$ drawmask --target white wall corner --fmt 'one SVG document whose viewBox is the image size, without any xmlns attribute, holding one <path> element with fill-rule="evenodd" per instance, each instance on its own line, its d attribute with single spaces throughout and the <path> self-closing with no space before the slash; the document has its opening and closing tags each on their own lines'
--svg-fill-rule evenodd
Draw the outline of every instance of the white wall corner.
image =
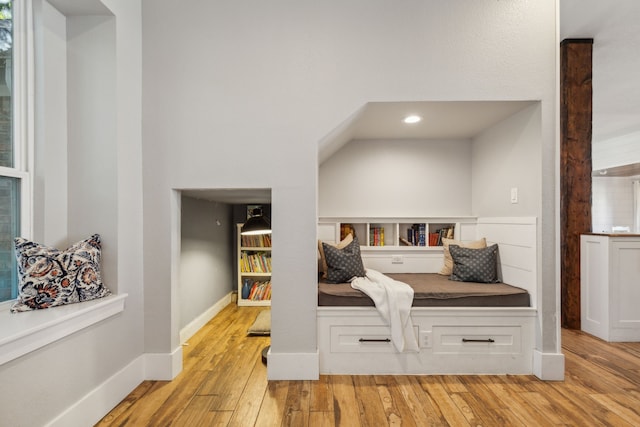
<svg viewBox="0 0 640 427">
<path fill-rule="evenodd" d="M 83 426 L 94 425 L 125 398 L 133 390 L 144 380 L 144 373 L 145 369 L 143 355 L 135 359 L 125 367 L 116 373 L 104 382 L 88 393 L 78 401 L 56 417 L 51 421 L 47 423 L 47 427 L 79 427 Z"/>
<path fill-rule="evenodd" d="M 543 353 L 537 350 L 534 350 L 533 355 L 533 373 L 540 379 L 546 381 L 564 381 L 565 365 L 565 356 L 561 353 Z"/>
<path fill-rule="evenodd" d="M 180 330 L 180 342 L 183 344 L 214 317 L 231 302 L 232 291 L 225 296 L 208 309 Z"/>
<path fill-rule="evenodd" d="M 182 371 L 182 346 L 178 346 L 172 353 L 150 353 L 144 355 L 145 361 L 145 380 L 172 380 Z"/>
<path fill-rule="evenodd" d="M 319 353 L 317 349 L 315 353 L 275 353 L 270 350 L 267 357 L 267 374 L 268 380 L 319 380 Z"/>
</svg>

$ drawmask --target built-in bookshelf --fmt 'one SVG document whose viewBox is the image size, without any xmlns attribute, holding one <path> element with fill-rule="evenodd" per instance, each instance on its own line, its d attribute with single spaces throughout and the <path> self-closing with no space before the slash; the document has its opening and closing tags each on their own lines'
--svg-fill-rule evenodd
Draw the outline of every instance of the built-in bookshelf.
<svg viewBox="0 0 640 427">
<path fill-rule="evenodd" d="M 333 218 L 321 217 L 318 224 L 318 239 L 328 243 L 337 243 L 350 232 L 357 237 L 365 267 L 387 273 L 412 273 L 439 272 L 443 264 L 443 255 L 442 238 L 449 237 L 463 241 L 471 241 L 476 239 L 477 217 L 434 217 L 412 218 L 359 218 L 347 217 Z"/>
<path fill-rule="evenodd" d="M 336 242 L 342 240 L 347 234 L 351 233 L 357 237 L 362 250 L 391 250 L 395 249 L 410 250 L 432 250 L 441 247 L 443 238 L 467 239 L 471 240 L 475 238 L 473 234 L 476 221 L 476 217 L 440 217 L 436 218 L 397 218 L 377 219 L 355 218 L 319 218 L 319 239 Z"/>
<path fill-rule="evenodd" d="M 271 295 L 271 234 L 259 235 L 240 235 L 242 224 L 237 224 L 238 270 L 238 297 L 237 302 L 239 306 L 248 306 L 253 305 L 262 306 L 266 306 L 270 305 Z"/>
</svg>

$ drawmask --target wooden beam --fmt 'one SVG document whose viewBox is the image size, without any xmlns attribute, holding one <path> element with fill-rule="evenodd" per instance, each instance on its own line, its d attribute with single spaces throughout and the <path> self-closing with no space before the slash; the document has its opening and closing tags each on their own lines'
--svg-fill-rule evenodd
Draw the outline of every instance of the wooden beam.
<svg viewBox="0 0 640 427">
<path fill-rule="evenodd" d="M 580 277 L 580 235 L 592 230 L 591 206 L 591 193 L 592 157 L 591 150 L 592 126 L 592 57 L 593 39 L 567 39 L 562 41 L 560 52 L 561 57 L 560 84 L 560 122 L 561 130 L 560 153 L 560 221 L 561 249 L 561 322 L 563 327 L 579 330 L 581 326 Z"/>
</svg>

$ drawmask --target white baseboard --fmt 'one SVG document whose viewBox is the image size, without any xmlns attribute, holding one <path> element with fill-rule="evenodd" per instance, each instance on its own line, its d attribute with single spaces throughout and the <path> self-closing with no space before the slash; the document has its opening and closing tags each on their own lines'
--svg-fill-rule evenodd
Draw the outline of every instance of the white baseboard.
<svg viewBox="0 0 640 427">
<path fill-rule="evenodd" d="M 144 355 L 145 367 L 145 380 L 171 380 L 177 376 L 182 370 L 182 346 L 178 346 L 171 354 L 163 353 L 157 354 L 148 353 Z"/>
<path fill-rule="evenodd" d="M 136 358 L 124 368 L 116 373 L 47 424 L 47 427 L 82 427 L 95 424 L 118 404 L 144 380 L 172 380 L 182 369 L 182 347 L 180 346 L 171 353 L 159 354 L 144 354 Z"/>
<path fill-rule="evenodd" d="M 180 342 L 184 343 L 207 323 L 214 317 L 225 307 L 231 302 L 232 293 L 231 292 L 224 297 L 180 330 Z"/>
<path fill-rule="evenodd" d="M 537 350 L 534 350 L 533 355 L 533 372 L 539 379 L 547 381 L 564 381 L 565 365 L 565 358 L 563 354 L 559 353 L 543 353 Z"/>
<path fill-rule="evenodd" d="M 128 365 L 101 384 L 47 424 L 48 427 L 83 427 L 96 424 L 105 415 L 117 405 L 134 389 L 144 380 L 145 370 L 144 356 L 140 356 L 134 360 Z"/>
<path fill-rule="evenodd" d="M 172 380 L 182 371 L 182 346 L 178 346 L 172 353 L 154 353 L 144 354 L 136 358 L 124 368 L 116 373 L 47 424 L 51 427 L 82 427 L 95 424 L 118 404 L 144 380 Z M 231 302 L 231 292 L 204 313 L 180 331 L 180 339 L 183 343 L 199 329 Z"/>
<path fill-rule="evenodd" d="M 311 353 L 273 353 L 270 349 L 267 359 L 267 376 L 268 380 L 315 380 L 319 379 L 319 352 Z"/>
</svg>

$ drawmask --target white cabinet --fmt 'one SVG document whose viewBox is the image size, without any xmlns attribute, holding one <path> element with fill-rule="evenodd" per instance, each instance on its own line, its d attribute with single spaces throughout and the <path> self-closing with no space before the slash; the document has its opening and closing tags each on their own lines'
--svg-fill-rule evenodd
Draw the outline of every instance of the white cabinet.
<svg viewBox="0 0 640 427">
<path fill-rule="evenodd" d="M 533 372 L 533 357 L 536 310 L 528 307 L 466 307 L 438 308 L 414 307 L 411 312 L 412 321 L 419 344 L 419 352 L 398 353 L 391 341 L 391 332 L 374 307 L 319 307 L 317 312 L 318 318 L 318 344 L 321 374 L 380 375 L 394 374 L 405 375 L 444 374 L 507 374 L 528 375 Z"/>
<path fill-rule="evenodd" d="M 244 236 L 240 234 L 242 224 L 237 224 L 238 272 L 238 305 L 241 306 L 269 306 L 271 298 L 271 234 Z"/>
<path fill-rule="evenodd" d="M 622 234 L 590 234 L 581 236 L 581 329 L 604 340 L 613 342 L 628 341 L 640 341 L 640 235 Z"/>
<path fill-rule="evenodd" d="M 476 228 L 477 218 L 473 217 L 383 218 L 320 218 L 318 226 L 318 239 L 328 243 L 338 243 L 351 228 L 359 241 L 362 258 L 365 266 L 385 273 L 411 272 L 416 273 L 431 273 L 441 271 L 443 260 L 443 252 L 440 235 L 452 228 L 452 238 L 463 241 L 471 241 L 476 239 Z M 414 235 L 413 240 L 408 236 Z"/>
</svg>

